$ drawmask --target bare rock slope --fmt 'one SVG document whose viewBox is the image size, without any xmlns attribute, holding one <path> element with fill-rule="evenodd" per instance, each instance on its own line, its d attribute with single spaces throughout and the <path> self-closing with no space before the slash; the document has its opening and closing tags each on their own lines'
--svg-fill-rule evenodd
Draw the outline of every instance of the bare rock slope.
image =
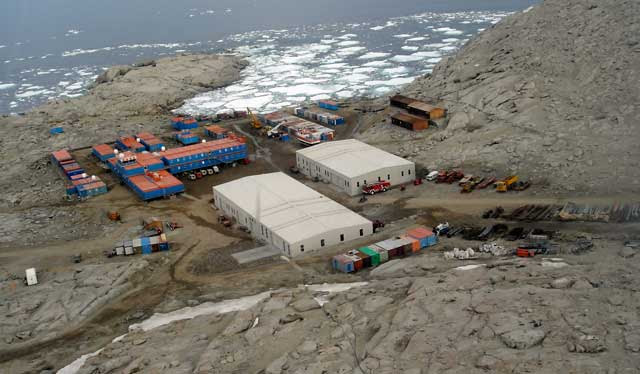
<svg viewBox="0 0 640 374">
<path fill-rule="evenodd" d="M 640 148 L 636 142 L 640 137 L 640 7 L 639 1 L 547 0 L 531 9 L 510 16 L 470 41 L 456 56 L 443 59 L 430 75 L 419 78 L 405 90 L 404 94 L 444 104 L 451 115 L 447 125 L 427 138 L 412 140 L 410 134 L 405 134 L 400 145 L 389 145 L 397 152 L 409 154 L 431 167 L 459 167 L 475 172 L 519 173 L 557 191 L 586 191 L 604 194 L 637 192 L 640 187 L 640 169 L 634 166 L 640 159 Z M 392 131 L 388 125 L 372 127 L 363 137 L 373 140 Z"/>
<path fill-rule="evenodd" d="M 397 271 L 386 274 L 381 281 L 372 271 L 369 285 L 326 297 L 331 299 L 321 307 L 308 301 L 323 295 L 305 288 L 278 290 L 248 310 L 224 314 L 208 314 L 172 323 L 146 331 L 135 330 L 121 340 L 110 344 L 84 364 L 78 374 L 123 372 L 316 374 L 325 373 L 413 373 L 630 373 L 638 371 L 637 353 L 640 347 L 637 317 L 638 299 L 633 296 L 638 290 L 638 278 L 633 276 L 638 264 L 636 259 L 629 261 L 618 256 L 611 249 L 611 242 L 601 242 L 593 253 L 582 256 L 569 256 L 563 261 L 542 261 L 530 259 L 503 260 L 468 270 L 452 268 L 464 262 L 448 263 L 436 259 L 437 254 L 426 254 L 396 261 L 401 265 Z M 419 265 L 409 274 L 401 269 Z M 433 271 L 423 270 L 424 265 L 432 265 Z"/>
</svg>

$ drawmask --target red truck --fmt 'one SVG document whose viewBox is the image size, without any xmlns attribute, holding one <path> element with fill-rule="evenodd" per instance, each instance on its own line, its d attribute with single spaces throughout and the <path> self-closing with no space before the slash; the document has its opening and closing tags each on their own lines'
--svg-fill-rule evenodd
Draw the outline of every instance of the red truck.
<svg viewBox="0 0 640 374">
<path fill-rule="evenodd" d="M 371 184 L 364 185 L 362 189 L 363 193 L 366 194 L 374 195 L 375 193 L 388 191 L 386 190 L 390 188 L 391 185 L 390 182 L 383 180 L 378 182 Z"/>
</svg>

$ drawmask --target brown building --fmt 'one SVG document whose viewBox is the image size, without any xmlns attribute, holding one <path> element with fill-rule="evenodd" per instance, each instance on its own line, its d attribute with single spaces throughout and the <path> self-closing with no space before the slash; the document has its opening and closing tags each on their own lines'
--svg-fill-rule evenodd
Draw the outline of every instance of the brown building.
<svg viewBox="0 0 640 374">
<path fill-rule="evenodd" d="M 446 110 L 442 108 L 438 107 L 418 101 L 414 101 L 407 106 L 407 109 L 410 114 L 412 114 L 424 117 L 428 119 L 436 119 L 444 117 L 446 114 Z"/>
<path fill-rule="evenodd" d="M 407 106 L 412 103 L 416 100 L 402 95 L 396 95 L 392 97 L 390 97 L 390 105 L 404 109 L 407 109 Z"/>
<path fill-rule="evenodd" d="M 392 124 L 402 127 L 409 130 L 416 131 L 424 130 L 429 127 L 428 120 L 411 115 L 401 113 L 397 113 L 390 117 Z"/>
</svg>

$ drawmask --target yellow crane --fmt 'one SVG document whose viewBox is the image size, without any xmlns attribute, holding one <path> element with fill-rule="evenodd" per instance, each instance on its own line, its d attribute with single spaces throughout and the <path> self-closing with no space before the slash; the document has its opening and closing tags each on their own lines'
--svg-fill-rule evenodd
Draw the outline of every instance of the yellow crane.
<svg viewBox="0 0 640 374">
<path fill-rule="evenodd" d="M 262 128 L 262 124 L 258 119 L 256 115 L 252 112 L 250 108 L 247 108 L 247 112 L 251 120 L 252 127 L 256 129 L 258 129 Z"/>
<path fill-rule="evenodd" d="M 497 182 L 496 185 L 496 191 L 499 192 L 506 192 L 511 189 L 512 189 L 514 184 L 519 180 L 518 176 L 513 175 L 507 177 L 503 180 Z"/>
</svg>

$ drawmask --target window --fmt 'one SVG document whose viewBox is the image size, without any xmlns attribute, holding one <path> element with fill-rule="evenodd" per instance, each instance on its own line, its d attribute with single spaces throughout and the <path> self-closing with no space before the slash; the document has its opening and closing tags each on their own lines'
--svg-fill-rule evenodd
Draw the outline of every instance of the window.
<svg viewBox="0 0 640 374">
<path fill-rule="evenodd" d="M 344 234 L 340 234 L 340 240 L 341 242 L 344 241 Z"/>
<path fill-rule="evenodd" d="M 408 175 L 411 175 L 411 171 L 410 168 L 408 171 Z"/>
<path fill-rule="evenodd" d="M 365 181 L 364 179 L 364 185 L 368 184 L 367 183 L 366 179 Z"/>
<path fill-rule="evenodd" d="M 325 240 L 323 239 L 321 239 L 321 247 L 324 247 L 325 245 Z"/>
<path fill-rule="evenodd" d="M 390 174 L 387 175 L 387 180 L 390 180 Z"/>
<path fill-rule="evenodd" d="M 360 229 L 359 232 L 360 236 L 363 236 L 364 234 L 363 229 Z"/>
<path fill-rule="evenodd" d="M 401 176 L 404 176 L 404 171 L 401 171 Z"/>
<path fill-rule="evenodd" d="M 360 186 L 360 182 L 358 180 L 357 185 L 358 188 Z"/>
<path fill-rule="evenodd" d="M 300 245 L 300 251 L 303 252 L 304 252 L 304 245 Z"/>
<path fill-rule="evenodd" d="M 379 175 L 378 177 L 378 181 L 380 182 L 381 181 L 381 177 Z"/>
</svg>

